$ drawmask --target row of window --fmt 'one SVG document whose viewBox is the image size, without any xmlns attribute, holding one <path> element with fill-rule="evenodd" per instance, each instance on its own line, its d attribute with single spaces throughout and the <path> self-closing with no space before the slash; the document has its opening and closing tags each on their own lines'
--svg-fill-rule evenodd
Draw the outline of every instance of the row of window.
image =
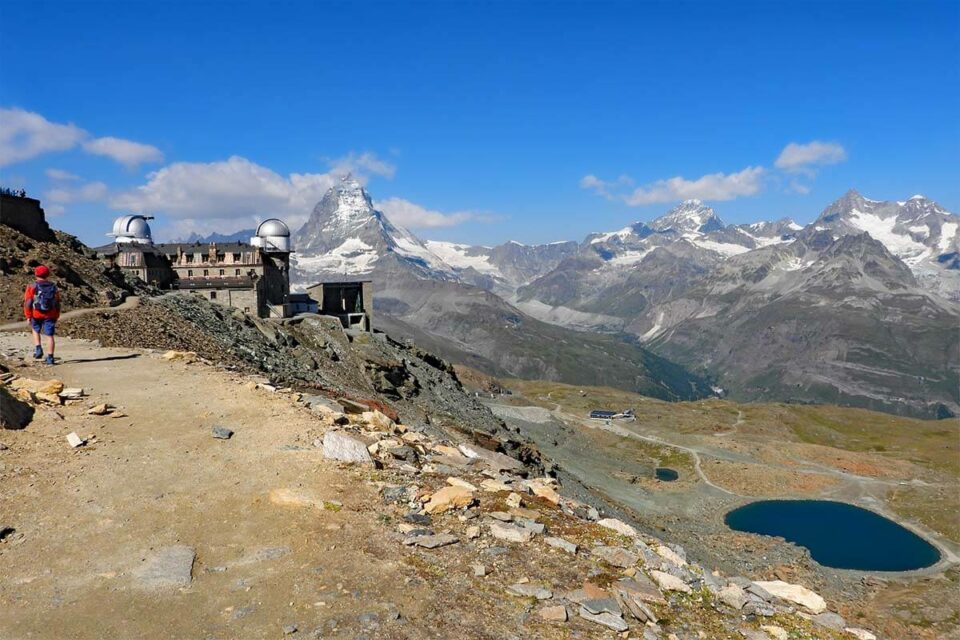
<svg viewBox="0 0 960 640">
<path fill-rule="evenodd" d="M 240 269 L 234 269 L 234 276 L 242 276 L 242 270 Z M 194 277 L 194 271 L 192 270 L 187 270 L 187 277 Z M 203 276 L 210 276 L 209 269 L 203 269 Z M 225 269 L 219 269 L 219 276 L 225 276 Z"/>
<path fill-rule="evenodd" d="M 193 254 L 189 253 L 184 255 L 185 262 L 192 263 L 195 261 L 200 262 L 209 257 L 207 254 Z M 242 253 L 232 253 L 232 262 L 237 263 L 241 262 L 242 258 Z M 217 255 L 216 260 L 225 260 L 226 256 Z"/>
</svg>

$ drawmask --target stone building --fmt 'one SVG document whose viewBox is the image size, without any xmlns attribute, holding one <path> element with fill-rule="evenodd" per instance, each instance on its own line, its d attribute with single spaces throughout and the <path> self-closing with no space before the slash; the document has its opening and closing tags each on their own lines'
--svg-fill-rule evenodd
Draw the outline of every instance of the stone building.
<svg viewBox="0 0 960 640">
<path fill-rule="evenodd" d="M 116 220 L 111 235 L 115 241 L 97 250 L 102 259 L 143 280 L 160 288 L 195 295 L 263 317 L 284 317 L 287 298 L 290 292 L 289 279 L 290 231 L 281 220 L 269 219 L 260 224 L 250 243 L 177 243 L 157 244 L 153 242 L 148 222 L 152 218 L 138 215 L 122 216 Z"/>
<path fill-rule="evenodd" d="M 372 331 L 373 289 L 373 281 L 363 281 L 339 282 L 323 282 L 312 285 L 306 289 L 308 295 L 317 303 L 319 314 L 339 317 L 343 328 Z"/>
</svg>

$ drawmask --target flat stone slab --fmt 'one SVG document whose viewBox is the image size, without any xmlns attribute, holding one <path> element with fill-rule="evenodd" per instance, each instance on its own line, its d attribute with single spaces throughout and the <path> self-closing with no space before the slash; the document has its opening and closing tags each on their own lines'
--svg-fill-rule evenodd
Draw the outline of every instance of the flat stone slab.
<svg viewBox="0 0 960 640">
<path fill-rule="evenodd" d="M 636 538 L 638 534 L 635 528 L 628 524 L 616 519 L 610 518 L 606 518 L 597 521 L 597 524 L 603 527 L 632 538 Z"/>
<path fill-rule="evenodd" d="M 806 608 L 814 614 L 823 613 L 826 609 L 826 604 L 823 598 L 811 590 L 801 585 L 790 584 L 779 580 L 774 581 L 760 581 L 754 583 L 774 596 L 781 599 L 797 604 Z"/>
<path fill-rule="evenodd" d="M 581 617 L 587 620 L 604 626 L 618 632 L 628 631 L 629 627 L 622 617 L 606 612 L 599 614 L 592 614 L 585 608 L 582 605 L 578 613 Z"/>
<path fill-rule="evenodd" d="M 190 586 L 192 579 L 192 569 L 196 556 L 194 549 L 186 546 L 178 545 L 158 549 L 148 558 L 143 566 L 137 568 L 133 573 L 137 585 L 144 588 L 173 588 Z"/>
<path fill-rule="evenodd" d="M 524 597 L 532 597 L 538 600 L 546 600 L 554 597 L 551 591 L 540 586 L 532 584 L 515 584 L 508 587 L 508 592 L 514 595 Z"/>
<path fill-rule="evenodd" d="M 534 536 L 534 531 L 505 523 L 493 522 L 489 526 L 490 533 L 495 538 L 508 541 L 524 543 L 530 541 Z"/>
<path fill-rule="evenodd" d="M 545 543 L 552 547 L 557 548 L 572 554 L 576 554 L 578 549 L 578 545 L 559 537 L 547 537 L 543 539 Z"/>
</svg>

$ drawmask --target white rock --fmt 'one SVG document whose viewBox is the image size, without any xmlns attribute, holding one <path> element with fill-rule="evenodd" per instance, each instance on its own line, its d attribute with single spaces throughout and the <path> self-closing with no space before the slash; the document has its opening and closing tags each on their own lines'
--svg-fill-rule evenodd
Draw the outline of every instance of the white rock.
<svg viewBox="0 0 960 640">
<path fill-rule="evenodd" d="M 323 441 L 323 453 L 326 458 L 348 462 L 371 463 L 372 459 L 364 443 L 339 431 L 327 431 L 324 436 Z"/>
<path fill-rule="evenodd" d="M 804 607 L 815 614 L 819 614 L 826 610 L 826 604 L 823 598 L 811 590 L 801 585 L 790 584 L 779 580 L 774 581 L 758 581 L 755 583 L 771 594 L 783 600 L 789 601 Z"/>
<path fill-rule="evenodd" d="M 636 538 L 638 535 L 637 531 L 630 525 L 619 520 L 611 518 L 606 518 L 597 521 L 597 524 L 604 527 L 615 531 L 623 535 Z"/>
<path fill-rule="evenodd" d="M 861 628 L 856 628 L 848 627 L 843 630 L 847 633 L 853 636 L 859 640 L 877 640 L 876 636 L 871 632 Z"/>
<path fill-rule="evenodd" d="M 731 584 L 719 590 L 718 598 L 723 602 L 736 610 L 740 610 L 749 600 L 748 596 L 742 588 L 735 584 Z"/>
<path fill-rule="evenodd" d="M 528 542 L 534 537 L 534 532 L 528 529 L 519 527 L 509 524 L 505 524 L 496 522 L 492 522 L 489 526 L 491 535 L 495 538 L 515 542 L 519 542 L 523 543 Z"/>
<path fill-rule="evenodd" d="M 81 446 L 85 444 L 85 440 L 78 436 L 75 432 L 72 432 L 66 436 L 67 441 L 70 445 L 70 446 L 75 448 Z"/>
<path fill-rule="evenodd" d="M 544 537 L 544 542 L 550 546 L 557 548 L 572 554 L 576 554 L 578 549 L 578 545 L 559 537 Z"/>
<path fill-rule="evenodd" d="M 446 481 L 449 485 L 461 487 L 466 489 L 472 492 L 478 491 L 477 487 L 467 481 L 460 478 L 454 477 L 448 477 Z"/>
<path fill-rule="evenodd" d="M 679 591 L 685 593 L 692 593 L 691 587 L 681 579 L 667 573 L 655 570 L 650 571 L 651 578 L 657 583 L 661 590 L 674 591 Z"/>
<path fill-rule="evenodd" d="M 658 555 L 678 566 L 684 566 L 688 563 L 683 558 L 672 549 L 663 544 L 658 544 L 655 550 Z"/>
</svg>

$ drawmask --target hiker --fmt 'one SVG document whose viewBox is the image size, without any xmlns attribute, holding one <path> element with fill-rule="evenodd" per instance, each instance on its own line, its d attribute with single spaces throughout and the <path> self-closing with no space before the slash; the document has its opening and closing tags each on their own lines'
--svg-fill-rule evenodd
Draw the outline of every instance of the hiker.
<svg viewBox="0 0 960 640">
<path fill-rule="evenodd" d="M 32 332 L 34 347 L 34 359 L 38 360 L 44 357 L 44 353 L 41 343 L 41 334 L 47 336 L 47 354 L 44 363 L 50 365 L 54 365 L 55 340 L 54 336 L 56 321 L 60 317 L 61 307 L 60 294 L 56 284 L 48 280 L 50 269 L 44 265 L 38 265 L 34 271 L 37 281 L 27 286 L 24 296 L 24 314 Z"/>
</svg>

